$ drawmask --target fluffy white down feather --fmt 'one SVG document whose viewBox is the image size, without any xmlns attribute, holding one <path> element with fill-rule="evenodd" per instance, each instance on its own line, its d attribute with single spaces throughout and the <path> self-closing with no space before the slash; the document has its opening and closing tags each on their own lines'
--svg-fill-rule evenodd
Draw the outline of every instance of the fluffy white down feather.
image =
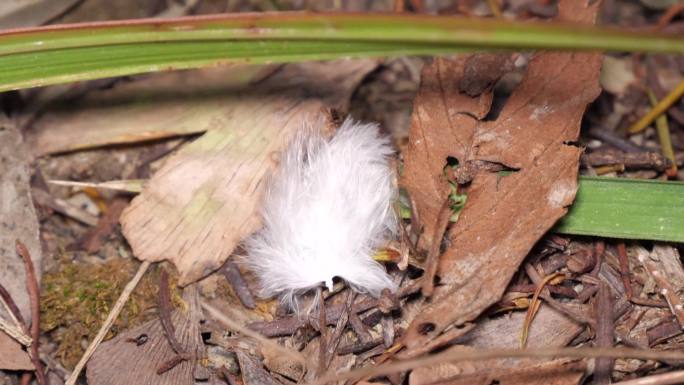
<svg viewBox="0 0 684 385">
<path fill-rule="evenodd" d="M 282 157 L 280 169 L 269 181 L 262 208 L 263 228 L 245 241 L 247 256 L 243 261 L 257 277 L 260 285 L 260 297 L 270 297 L 280 295 L 282 300 L 295 307 L 296 295 L 324 283 L 330 290 L 333 277 L 340 277 L 357 290 L 377 296 L 383 288 L 396 288 L 383 266 L 373 260 L 372 254 L 396 233 L 397 221 L 392 206 L 396 193 L 394 174 L 389 161 L 393 153 L 389 138 L 380 134 L 378 126 L 374 124 L 360 124 L 347 119 L 329 141 L 322 137 L 319 130 L 309 130 L 297 136 Z"/>
</svg>

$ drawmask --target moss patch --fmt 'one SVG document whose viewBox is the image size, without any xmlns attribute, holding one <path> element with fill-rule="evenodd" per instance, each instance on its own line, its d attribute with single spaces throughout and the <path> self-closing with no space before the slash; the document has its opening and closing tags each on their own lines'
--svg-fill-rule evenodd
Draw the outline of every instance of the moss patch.
<svg viewBox="0 0 684 385">
<path fill-rule="evenodd" d="M 115 258 L 101 264 L 74 263 L 66 259 L 61 261 L 58 271 L 45 274 L 42 281 L 41 302 L 41 330 L 49 335 L 58 346 L 56 356 L 66 368 L 72 369 L 84 352 L 84 340 L 89 341 L 94 337 L 123 289 L 135 273 L 140 263 L 131 259 Z M 158 285 L 158 269 L 154 268 L 147 273 L 132 295 L 106 338 L 111 338 L 120 331 L 140 324 L 156 316 Z"/>
</svg>

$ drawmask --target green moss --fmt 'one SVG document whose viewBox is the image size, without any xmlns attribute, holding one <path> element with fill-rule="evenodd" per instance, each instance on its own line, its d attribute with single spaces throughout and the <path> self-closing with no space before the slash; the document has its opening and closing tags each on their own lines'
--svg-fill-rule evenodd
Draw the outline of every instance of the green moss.
<svg viewBox="0 0 684 385">
<path fill-rule="evenodd" d="M 61 262 L 58 271 L 45 274 L 42 281 L 41 304 L 41 331 L 48 334 L 58 345 L 57 356 L 66 368 L 73 368 L 84 352 L 83 343 L 84 339 L 90 341 L 94 337 L 125 286 L 133 276 L 139 264 L 136 260 L 118 258 L 99 264 L 75 263 L 66 259 Z M 142 280 L 132 295 L 106 338 L 110 338 L 120 331 L 137 325 L 156 316 L 158 286 L 158 270 L 153 268 Z"/>
</svg>

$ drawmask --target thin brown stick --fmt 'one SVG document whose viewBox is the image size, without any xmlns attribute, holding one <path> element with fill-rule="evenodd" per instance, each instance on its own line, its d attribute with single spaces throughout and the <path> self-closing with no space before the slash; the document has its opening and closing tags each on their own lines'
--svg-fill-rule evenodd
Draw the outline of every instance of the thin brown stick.
<svg viewBox="0 0 684 385">
<path fill-rule="evenodd" d="M 35 369 L 35 376 L 39 385 L 50 385 L 42 363 L 39 356 L 40 318 L 40 291 L 33 263 L 29 251 L 21 241 L 17 239 L 15 245 L 17 254 L 22 258 L 25 268 L 25 276 L 27 291 L 29 295 L 32 321 L 30 328 L 30 332 L 33 342 L 30 348 L 30 357 Z M 25 373 L 22 377 L 22 383 L 28 383 L 30 379 L 30 373 Z"/>
<path fill-rule="evenodd" d="M 672 20 L 676 16 L 680 13 L 684 12 L 684 3 L 677 3 L 679 4 L 674 4 L 668 8 L 666 12 L 660 17 L 657 23 L 656 28 L 657 30 L 661 30 L 665 28 Z"/>
<path fill-rule="evenodd" d="M 627 299 L 631 299 L 633 296 L 633 291 L 631 285 L 629 263 L 625 243 L 621 242 L 617 244 L 618 258 L 620 266 L 620 275 L 624 286 Z"/>
<path fill-rule="evenodd" d="M 599 287 L 596 304 L 596 346 L 600 348 L 608 348 L 613 347 L 614 343 L 614 332 L 615 334 L 614 319 L 613 300 L 611 290 L 607 284 L 600 282 Z M 606 357 L 601 357 L 596 359 L 595 363 L 594 378 L 593 385 L 605 385 L 610 384 L 612 371 L 613 371 L 614 359 Z"/>
<path fill-rule="evenodd" d="M 345 307 L 341 317 L 338 320 L 328 343 L 325 361 L 325 366 L 328 367 L 337 350 L 343 333 L 349 320 L 349 316 L 351 312 L 352 305 L 355 294 L 351 289 L 348 289 L 347 297 L 345 303 Z"/>
<path fill-rule="evenodd" d="M 319 361 L 316 373 L 316 377 L 322 375 L 325 371 L 327 366 L 326 362 L 328 339 L 329 339 L 328 334 L 325 308 L 325 304 L 322 287 L 318 286 L 316 297 L 318 304 L 318 326 L 320 334 L 319 345 Z"/>
<path fill-rule="evenodd" d="M 367 344 L 371 342 L 373 338 L 370 333 L 367 329 L 363 322 L 358 315 L 358 314 L 352 311 L 349 316 L 349 322 L 352 328 L 357 335 L 359 339 L 363 344 Z"/>
<path fill-rule="evenodd" d="M 66 381 L 64 385 L 74 385 L 85 365 L 96 349 L 109 331 L 114 322 L 120 313 L 131 294 L 151 264 L 151 261 L 144 261 L 140 266 L 134 277 L 128 283 L 117 300 L 98 333 L 90 344 L 72 372 Z"/>
<path fill-rule="evenodd" d="M 605 246 L 605 241 L 597 241 L 594 245 L 594 255 L 595 263 L 594 267 L 590 273 L 590 275 L 594 277 L 598 277 L 601 269 L 602 264 L 604 260 Z"/>
<path fill-rule="evenodd" d="M 169 343 L 174 351 L 182 357 L 186 352 L 183 347 L 177 339 L 175 335 L 175 328 L 171 320 L 172 306 L 170 298 L 170 294 L 168 274 L 165 270 L 162 270 L 160 275 L 159 292 L 159 314 L 160 322 L 165 333 Z"/>
<path fill-rule="evenodd" d="M 661 361 L 666 360 L 684 360 L 684 352 L 676 351 L 649 350 L 625 348 L 549 348 L 533 349 L 488 349 L 468 351 L 459 350 L 455 351 L 450 351 L 413 359 L 389 363 L 377 366 L 366 367 L 339 373 L 330 373 L 311 382 L 307 385 L 323 385 L 345 380 L 353 380 L 368 377 L 372 377 L 405 371 L 417 368 L 442 364 L 467 361 L 476 361 L 505 358 L 596 358 L 600 357 L 621 358 L 629 358 Z"/>
<path fill-rule="evenodd" d="M 237 265 L 231 261 L 227 261 L 221 270 L 220 270 L 242 304 L 249 309 L 256 309 L 256 302 L 248 286 Z"/>
<path fill-rule="evenodd" d="M 192 355 L 180 344 L 175 335 L 175 328 L 171 318 L 172 310 L 172 306 L 170 298 L 170 292 L 168 274 L 164 269 L 160 274 L 159 293 L 159 316 L 162 327 L 169 343 L 176 355 L 170 359 L 162 363 L 157 370 L 157 374 L 162 374 L 178 365 L 183 361 L 191 359 Z"/>
</svg>

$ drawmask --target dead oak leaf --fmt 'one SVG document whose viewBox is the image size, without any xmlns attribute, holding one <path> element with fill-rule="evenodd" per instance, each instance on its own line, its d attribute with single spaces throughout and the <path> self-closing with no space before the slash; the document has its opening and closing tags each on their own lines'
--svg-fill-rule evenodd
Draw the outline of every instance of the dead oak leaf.
<svg viewBox="0 0 684 385">
<path fill-rule="evenodd" d="M 510 279 L 534 244 L 567 210 L 576 192 L 580 149 L 568 144 L 578 139 L 580 121 L 586 107 L 599 93 L 598 79 L 602 56 L 598 53 L 537 53 L 530 62 L 523 80 L 510 97 L 497 119 L 491 122 L 476 120 L 483 115 L 477 99 L 456 94 L 455 85 L 460 84 L 464 73 L 464 58 L 453 61 L 439 59 L 425 69 L 423 83 L 415 104 L 403 183 L 416 205 L 420 219 L 428 234 L 429 224 L 437 221 L 436 207 L 442 203 L 447 192 L 443 172 L 447 156 L 456 157 L 461 165 L 474 161 L 490 161 L 519 170 L 505 177 L 486 171 L 476 172 L 467 192 L 468 199 L 458 221 L 449 232 L 450 246 L 440 258 L 438 269 L 441 285 L 435 288 L 433 298 L 408 328 L 402 341 L 409 349 L 423 345 L 451 325 L 474 320 L 481 312 L 500 298 Z M 597 5 L 588 6 L 586 1 L 565 0 L 559 4 L 559 18 L 564 21 L 592 23 L 596 17 Z"/>
</svg>

